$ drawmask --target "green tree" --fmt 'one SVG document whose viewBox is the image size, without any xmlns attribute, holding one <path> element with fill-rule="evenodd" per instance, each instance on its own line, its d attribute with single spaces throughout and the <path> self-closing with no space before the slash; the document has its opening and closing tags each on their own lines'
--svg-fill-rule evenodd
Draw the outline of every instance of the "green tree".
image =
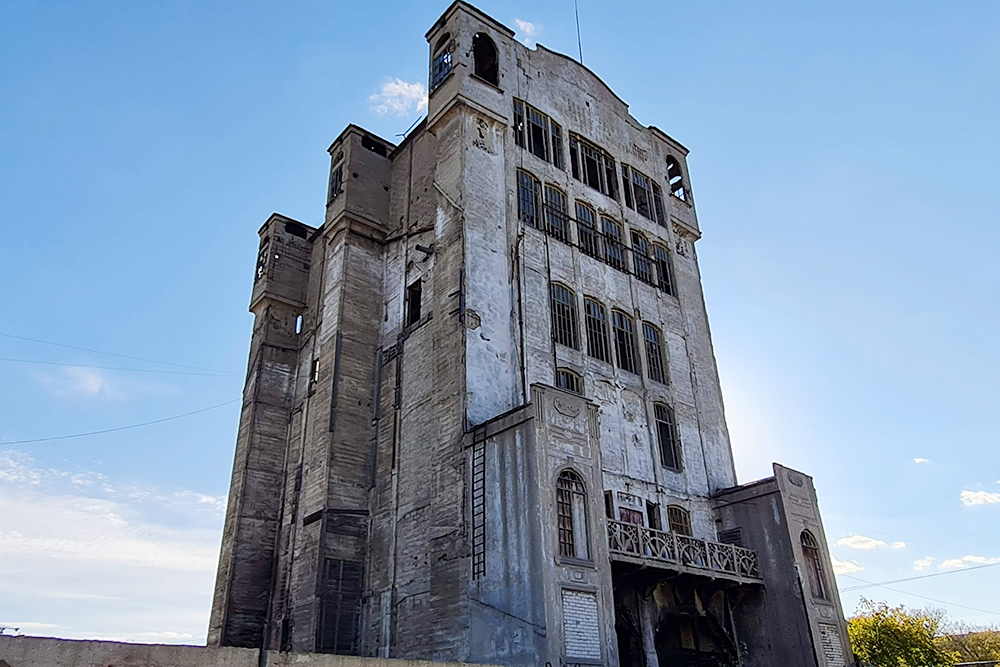
<svg viewBox="0 0 1000 667">
<path fill-rule="evenodd" d="M 996 627 L 983 628 L 979 627 L 974 627 L 964 623 L 958 623 L 947 626 L 945 634 L 936 640 L 937 646 L 957 662 L 972 662 L 979 661 L 1000 660 L 1000 628 Z"/>
<path fill-rule="evenodd" d="M 878 603 L 862 598 L 856 616 L 848 620 L 848 632 L 854 653 L 865 663 L 874 667 L 944 667 L 952 664 L 951 660 L 935 643 L 942 617 L 940 613 L 906 609 L 902 606 L 891 608 L 884 602 Z"/>
</svg>

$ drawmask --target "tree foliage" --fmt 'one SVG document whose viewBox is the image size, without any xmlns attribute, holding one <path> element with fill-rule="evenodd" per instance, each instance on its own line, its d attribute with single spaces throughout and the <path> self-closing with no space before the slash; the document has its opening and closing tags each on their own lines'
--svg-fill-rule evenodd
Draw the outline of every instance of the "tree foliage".
<svg viewBox="0 0 1000 667">
<path fill-rule="evenodd" d="M 948 625 L 945 634 L 936 640 L 937 646 L 957 662 L 972 662 L 979 661 L 1000 660 L 1000 628 L 996 627 L 986 628 L 974 627 L 964 623 L 957 623 Z"/>
<path fill-rule="evenodd" d="M 874 667 L 943 667 L 952 664 L 948 656 L 934 643 L 943 617 L 940 613 L 906 609 L 902 606 L 891 608 L 884 602 L 878 603 L 862 598 L 857 615 L 848 621 L 848 632 L 854 653 L 865 663 Z"/>
</svg>

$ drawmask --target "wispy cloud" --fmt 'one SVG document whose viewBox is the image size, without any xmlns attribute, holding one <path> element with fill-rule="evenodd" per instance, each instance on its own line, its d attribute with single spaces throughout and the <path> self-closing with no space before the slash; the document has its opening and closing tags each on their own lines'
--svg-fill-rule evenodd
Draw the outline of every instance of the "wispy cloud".
<svg viewBox="0 0 1000 667">
<path fill-rule="evenodd" d="M 896 541 L 891 544 L 891 548 L 894 549 L 905 549 L 907 545 L 906 542 L 900 541 Z"/>
<path fill-rule="evenodd" d="M 45 390 L 52 395 L 60 397 L 111 399 L 118 400 L 150 395 L 157 396 L 176 395 L 179 391 L 175 385 L 123 376 L 122 374 L 97 368 L 78 366 L 62 366 L 51 370 L 34 371 L 31 376 Z"/>
<path fill-rule="evenodd" d="M 850 574 L 862 571 L 865 568 L 855 561 L 841 561 L 834 557 L 831 557 L 834 571 L 837 574 Z"/>
<path fill-rule="evenodd" d="M 536 44 L 536 39 L 540 34 L 542 26 L 531 22 L 516 18 L 515 21 L 520 35 L 519 39 L 527 46 L 532 47 Z"/>
<path fill-rule="evenodd" d="M 838 539 L 836 545 L 845 547 L 856 550 L 871 550 L 887 546 L 886 542 L 872 538 L 860 535 L 854 535 Z"/>
<path fill-rule="evenodd" d="M 980 505 L 1000 503 L 1000 493 L 994 493 L 982 491 L 975 491 L 963 490 L 960 495 L 961 502 L 967 506 L 976 506 Z"/>
<path fill-rule="evenodd" d="M 978 556 L 973 556 L 970 555 L 960 558 L 949 559 L 942 562 L 937 569 L 948 570 L 961 569 L 969 566 L 969 564 L 980 565 L 988 565 L 1000 563 L 1000 558 L 989 558 Z"/>
<path fill-rule="evenodd" d="M 929 459 L 925 458 L 914 458 L 913 461 L 914 463 L 919 464 L 929 463 L 930 461 Z"/>
<path fill-rule="evenodd" d="M 914 562 L 913 569 L 917 571 L 923 571 L 929 569 L 934 561 L 936 560 L 934 557 L 929 556 L 919 559 Z"/>
<path fill-rule="evenodd" d="M 426 111 L 428 102 L 427 89 L 423 83 L 409 83 L 397 78 L 383 83 L 379 92 L 370 96 L 371 108 L 380 116 L 393 115 L 402 117 Z"/>
</svg>

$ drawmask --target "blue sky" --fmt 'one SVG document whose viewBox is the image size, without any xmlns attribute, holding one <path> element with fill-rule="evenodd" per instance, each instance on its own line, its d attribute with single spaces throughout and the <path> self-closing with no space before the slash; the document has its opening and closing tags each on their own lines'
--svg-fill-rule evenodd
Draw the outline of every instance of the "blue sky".
<svg viewBox="0 0 1000 667">
<path fill-rule="evenodd" d="M 156 364 L 0 336 L 0 357 L 53 363 L 0 362 L 0 623 L 30 634 L 203 642 L 238 417 L 237 403 L 152 426 L 84 438 L 22 444 L 18 441 L 118 427 L 199 410 L 239 398 L 252 321 L 247 309 L 260 224 L 275 210 L 313 225 L 322 218 L 329 143 L 352 121 L 390 140 L 418 118 L 428 59 L 423 35 L 447 3 L 0 2 L 0 199 L 5 213 L 0 244 L 0 333 L 185 365 Z M 848 614 L 861 594 L 895 604 L 943 607 L 953 619 L 1000 624 L 1000 567 L 970 568 L 1000 561 L 1000 434 L 998 316 L 1000 101 L 1000 4 L 984 2 L 679 3 L 580 1 L 584 61 L 629 103 L 636 119 L 662 128 L 690 148 L 691 180 L 704 235 L 698 249 L 740 481 L 764 477 L 775 460 L 814 475 L 842 588 L 929 574 L 950 574 L 841 594 Z M 483 2 L 479 6 L 528 40 L 573 55 L 577 48 L 572 2 Z"/>
</svg>

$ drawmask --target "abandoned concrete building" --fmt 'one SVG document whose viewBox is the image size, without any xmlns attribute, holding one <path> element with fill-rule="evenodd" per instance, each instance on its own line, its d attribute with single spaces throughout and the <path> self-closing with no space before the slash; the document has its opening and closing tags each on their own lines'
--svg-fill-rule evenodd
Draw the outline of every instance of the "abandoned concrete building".
<svg viewBox="0 0 1000 667">
<path fill-rule="evenodd" d="M 733 665 L 842 667 L 852 659 L 812 479 L 776 464 L 771 478 L 738 486 L 695 250 L 700 233 L 684 147 L 658 128 L 642 126 L 613 91 L 581 63 L 540 46 L 530 50 L 507 27 L 459 0 L 428 31 L 428 116 L 396 146 L 352 124 L 332 144 L 325 222 L 317 229 L 275 213 L 263 224 L 250 308 L 255 320 L 209 637 L 210 645 L 543 667 L 573 664 L 633 667 Z"/>
</svg>

